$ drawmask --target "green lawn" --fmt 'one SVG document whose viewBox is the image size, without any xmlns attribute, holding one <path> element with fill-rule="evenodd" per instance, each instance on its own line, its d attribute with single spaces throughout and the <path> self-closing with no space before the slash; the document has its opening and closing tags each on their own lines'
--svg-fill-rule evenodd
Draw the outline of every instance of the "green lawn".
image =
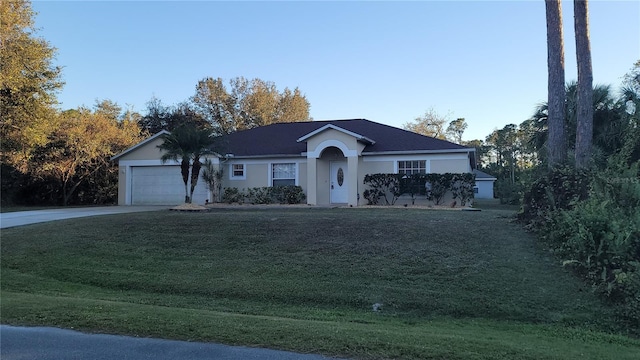
<svg viewBox="0 0 640 360">
<path fill-rule="evenodd" d="M 2 230 L 1 321 L 7 324 L 48 325 L 94 331 L 259 346 L 356 358 L 511 359 L 638 359 L 640 341 L 620 334 L 611 310 L 535 243 L 534 238 L 512 222 L 511 212 L 494 207 L 477 212 L 400 209 L 319 209 L 315 208 L 218 210 L 206 213 L 154 212 L 94 217 Z M 373 303 L 383 304 L 381 312 L 372 312 Z"/>
</svg>

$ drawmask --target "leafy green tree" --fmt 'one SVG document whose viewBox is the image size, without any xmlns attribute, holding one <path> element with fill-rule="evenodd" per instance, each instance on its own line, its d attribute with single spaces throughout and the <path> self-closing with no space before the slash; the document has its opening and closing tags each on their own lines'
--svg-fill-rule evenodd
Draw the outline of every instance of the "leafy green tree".
<svg viewBox="0 0 640 360">
<path fill-rule="evenodd" d="M 68 205 L 79 187 L 89 182 L 96 182 L 96 175 L 110 176 L 113 183 L 117 182 L 117 168 L 110 159 L 114 155 L 141 141 L 140 130 L 136 122 L 119 119 L 119 114 L 116 110 L 120 109 L 115 103 L 107 101 L 97 103 L 95 111 L 85 108 L 64 111 L 59 115 L 57 128 L 49 135 L 47 143 L 34 150 L 30 175 L 44 179 L 48 177 L 55 179 L 60 185 L 63 205 Z M 89 190 L 92 194 L 99 193 L 100 189 L 94 188 Z"/>
<path fill-rule="evenodd" d="M 171 160 L 176 161 L 180 160 L 180 164 L 182 177 L 185 187 L 185 203 L 191 203 L 193 192 L 197 184 L 202 164 L 200 160 L 202 156 L 207 154 L 212 153 L 212 147 L 217 140 L 213 135 L 213 129 L 209 128 L 204 129 L 198 128 L 190 122 L 177 128 L 170 133 L 162 135 L 163 143 L 157 147 L 165 151 L 160 160 L 164 162 Z"/>
<path fill-rule="evenodd" d="M 36 147 L 46 144 L 48 136 L 56 127 L 54 105 L 57 104 L 56 93 L 64 84 L 60 79 L 60 67 L 52 65 L 56 50 L 44 39 L 36 37 L 34 23 L 35 12 L 31 9 L 31 2 L 24 0 L 0 1 L 0 130 L 2 161 L 10 164 L 21 171 L 26 172 L 29 159 Z"/>
<path fill-rule="evenodd" d="M 637 60 L 634 64 L 632 68 L 623 78 L 622 91 L 627 100 L 633 100 L 634 94 L 640 94 L 640 60 Z"/>
<path fill-rule="evenodd" d="M 607 158 L 622 147 L 624 135 L 634 126 L 627 111 L 628 103 L 635 104 L 638 95 L 631 88 L 623 89 L 623 95 L 617 99 L 610 86 L 597 85 L 593 88 L 592 102 L 593 120 L 592 143 L 595 164 L 600 167 L 604 166 Z M 529 127 L 527 145 L 532 147 L 541 161 L 546 162 L 547 158 L 545 145 L 548 138 L 548 105 L 544 103 L 538 106 L 532 118 L 526 121 Z M 566 85 L 565 94 L 566 102 L 564 106 L 567 130 L 565 147 L 572 151 L 576 143 L 577 121 L 578 113 L 577 84 L 573 82 Z"/>
<path fill-rule="evenodd" d="M 469 141 L 463 142 L 462 146 L 463 145 L 468 147 L 472 147 L 476 149 L 476 163 L 479 168 L 483 168 L 487 166 L 490 161 L 489 155 L 490 147 L 486 145 L 484 141 L 480 139 L 475 139 Z"/>
<path fill-rule="evenodd" d="M 142 116 L 139 120 L 141 128 L 152 134 L 158 133 L 163 130 L 172 131 L 181 126 L 188 124 L 201 128 L 211 127 L 203 115 L 196 110 L 193 105 L 187 102 L 183 102 L 173 106 L 164 105 L 160 99 L 153 97 L 147 103 L 146 115 Z"/>
<path fill-rule="evenodd" d="M 311 119 L 309 115 L 309 102 L 298 88 L 291 90 L 286 87 L 281 94 L 277 89 L 274 83 L 258 79 L 248 80 L 242 77 L 230 79 L 228 89 L 221 78 L 215 78 L 208 77 L 198 82 L 192 101 L 198 110 L 219 134 L 226 134 L 241 130 L 253 128 L 279 122 L 290 122 L 307 121 Z"/>
<path fill-rule="evenodd" d="M 448 126 L 446 132 L 448 138 L 452 141 L 458 144 L 462 144 L 462 136 L 464 132 L 468 126 L 464 118 L 458 118 L 451 121 Z"/>
<path fill-rule="evenodd" d="M 439 115 L 433 108 L 429 108 L 423 116 L 417 118 L 412 122 L 408 122 L 403 125 L 403 129 L 427 136 L 445 140 L 447 135 L 445 126 L 448 122 L 449 114 L 445 116 Z"/>
<path fill-rule="evenodd" d="M 496 163 L 501 169 L 508 170 L 505 172 L 500 171 L 504 177 L 509 179 L 512 184 L 516 182 L 516 171 L 518 168 L 518 158 L 520 154 L 520 146 L 521 142 L 520 135 L 521 135 L 516 124 L 508 124 L 502 129 L 496 130 L 486 138 L 486 142 L 494 153 L 495 155 Z"/>
<path fill-rule="evenodd" d="M 547 43 L 548 57 L 548 139 L 546 143 L 547 148 L 548 164 L 550 168 L 565 162 L 567 156 L 566 147 L 564 117 L 565 89 L 564 48 L 562 26 L 562 13 L 560 0 L 545 0 L 546 10 Z"/>
</svg>

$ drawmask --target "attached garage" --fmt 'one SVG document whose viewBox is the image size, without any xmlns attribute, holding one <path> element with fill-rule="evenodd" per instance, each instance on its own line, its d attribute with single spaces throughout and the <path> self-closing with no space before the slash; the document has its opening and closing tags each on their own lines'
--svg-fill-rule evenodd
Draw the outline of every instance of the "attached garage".
<svg viewBox="0 0 640 360">
<path fill-rule="evenodd" d="M 159 166 L 133 166 L 130 168 L 131 190 L 131 205 L 176 205 L 184 202 L 185 194 L 184 185 L 179 166 L 171 165 L 163 165 Z M 200 179 L 194 191 L 192 202 L 199 204 L 204 204 L 209 197 L 206 184 Z"/>
<path fill-rule="evenodd" d="M 171 161 L 164 163 L 160 160 L 162 153 L 158 147 L 163 141 L 161 136 L 169 132 L 162 131 L 136 145 L 113 157 L 112 160 L 117 160 L 119 165 L 118 205 L 179 205 L 184 203 L 185 197 L 185 189 L 181 174 L 179 162 Z M 194 191 L 192 203 L 197 204 L 205 204 L 206 200 L 210 198 L 206 183 L 200 178 Z M 217 158 L 211 159 L 217 164 Z"/>
</svg>

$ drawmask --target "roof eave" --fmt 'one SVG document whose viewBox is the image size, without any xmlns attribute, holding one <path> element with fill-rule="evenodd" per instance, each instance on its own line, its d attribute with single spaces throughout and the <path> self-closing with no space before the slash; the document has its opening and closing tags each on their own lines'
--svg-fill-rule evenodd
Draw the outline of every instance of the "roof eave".
<svg viewBox="0 0 640 360">
<path fill-rule="evenodd" d="M 399 155 L 422 154 L 427 154 L 450 153 L 464 153 L 475 152 L 475 148 L 464 148 L 460 149 L 448 149 L 426 150 L 411 150 L 391 151 L 387 151 L 369 152 L 363 151 L 362 154 L 363 156 L 386 155 Z"/>
<path fill-rule="evenodd" d="M 357 140 L 371 145 L 375 144 L 375 141 L 363 135 L 353 132 L 332 124 L 328 124 L 321 127 L 297 139 L 297 142 L 302 142 L 326 130 L 331 129 L 341 132 L 354 137 Z"/>
<path fill-rule="evenodd" d="M 146 139 L 142 141 L 115 155 L 111 157 L 111 160 L 116 160 L 125 155 L 135 150 L 140 147 L 141 147 L 165 134 L 170 134 L 170 132 L 166 130 L 163 130 Z"/>
<path fill-rule="evenodd" d="M 243 159 L 247 159 L 268 158 L 289 158 L 304 157 L 304 154 L 263 154 L 261 155 L 237 155 L 229 156 L 225 157 L 226 160 Z"/>
</svg>

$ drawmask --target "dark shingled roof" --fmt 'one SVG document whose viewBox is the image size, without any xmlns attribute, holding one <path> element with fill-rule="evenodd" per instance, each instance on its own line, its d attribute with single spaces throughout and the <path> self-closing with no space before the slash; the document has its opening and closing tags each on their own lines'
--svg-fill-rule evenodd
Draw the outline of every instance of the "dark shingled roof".
<svg viewBox="0 0 640 360">
<path fill-rule="evenodd" d="M 495 177 L 480 170 L 476 169 L 473 170 L 473 171 L 476 176 L 476 179 L 479 180 L 489 180 L 493 179 L 493 180 L 497 179 Z"/>
<path fill-rule="evenodd" d="M 447 141 L 425 136 L 405 130 L 363 119 L 319 121 L 273 124 L 230 134 L 224 137 L 222 153 L 230 153 L 237 157 L 280 155 L 299 155 L 307 150 L 307 145 L 305 141 L 297 142 L 298 139 L 324 126 L 330 124 L 366 137 L 374 141 L 374 145 L 367 145 L 363 151 L 363 155 L 368 153 L 387 152 L 399 152 L 441 150 L 452 150 L 469 149 L 463 146 Z"/>
</svg>

